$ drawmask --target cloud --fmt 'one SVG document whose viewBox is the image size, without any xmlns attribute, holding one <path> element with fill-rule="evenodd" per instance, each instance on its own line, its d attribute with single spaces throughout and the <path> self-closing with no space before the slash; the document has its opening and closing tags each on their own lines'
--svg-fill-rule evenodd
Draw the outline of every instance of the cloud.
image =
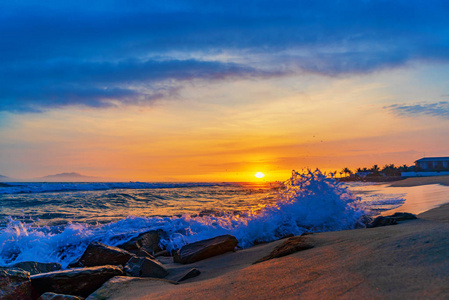
<svg viewBox="0 0 449 300">
<path fill-rule="evenodd" d="M 415 116 L 421 116 L 425 115 L 430 116 L 441 117 L 439 118 L 449 119 L 449 102 L 445 101 L 440 102 L 432 103 L 425 103 L 409 105 L 405 104 L 396 104 L 384 107 L 386 109 L 391 111 L 396 114 L 400 116 L 410 117 Z"/>
<path fill-rule="evenodd" d="M 335 1 L 302 1 L 284 0 L 275 2 L 262 0 L 258 1 L 164 1 L 90 1 L 82 0 L 69 2 L 28 0 L 24 1 L 3 1 L 0 5 L 0 36 L 2 43 L 0 50 L 0 88 L 6 92 L 0 96 L 0 109 L 17 111 L 68 105 L 106 106 L 112 103 L 109 99 L 123 103 L 151 101 L 161 95 L 160 89 L 180 89 L 185 82 L 195 80 L 219 80 L 244 77 L 277 76 L 294 72 L 321 74 L 327 76 L 362 74 L 388 68 L 400 67 L 412 61 L 449 61 L 448 17 L 449 5 L 446 1 Z"/>
<path fill-rule="evenodd" d="M 273 72 L 262 71 L 234 63 L 224 63 L 211 61 L 183 60 L 170 60 L 166 61 L 148 60 L 146 61 L 130 61 L 114 63 L 104 62 L 100 63 L 94 62 L 63 61 L 38 64 L 23 64 L 0 70 L 0 77 L 5 78 L 0 84 L 1 93 L 0 98 L 0 111 L 24 112 L 39 112 L 49 108 L 78 105 L 93 107 L 106 107 L 121 104 L 141 104 L 150 103 L 159 99 L 176 96 L 182 82 L 196 79 L 221 80 L 231 77 L 253 77 L 274 76 Z"/>
</svg>

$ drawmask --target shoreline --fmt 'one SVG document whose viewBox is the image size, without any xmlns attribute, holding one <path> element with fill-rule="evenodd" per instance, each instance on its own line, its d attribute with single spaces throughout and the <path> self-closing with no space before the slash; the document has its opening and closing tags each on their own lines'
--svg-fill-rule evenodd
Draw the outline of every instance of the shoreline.
<svg viewBox="0 0 449 300">
<path fill-rule="evenodd" d="M 308 234 L 305 238 L 310 247 L 304 248 L 300 251 L 286 256 L 255 263 L 272 252 L 275 247 L 284 244 L 287 240 L 283 239 L 227 253 L 185 265 L 173 262 L 173 258 L 161 256 L 157 258 L 168 271 L 168 275 L 163 279 L 122 276 L 115 276 L 86 299 L 179 299 L 216 298 L 220 299 L 284 298 L 357 298 L 366 297 L 371 299 L 392 298 L 442 298 L 449 295 L 449 257 L 447 253 L 449 245 L 449 202 L 419 214 L 417 220 L 400 221 L 398 225 Z M 177 279 L 194 267 L 199 274 L 180 283 Z M 415 181 L 414 185 L 426 185 L 426 181 Z"/>
<path fill-rule="evenodd" d="M 449 176 L 431 176 L 427 177 L 412 177 L 401 180 L 390 184 L 389 186 L 394 187 L 410 187 L 423 185 L 438 184 L 446 186 L 449 186 Z"/>
<path fill-rule="evenodd" d="M 449 297 L 449 258 L 447 254 L 449 247 L 449 202 L 419 214 L 417 220 L 400 221 L 398 225 L 316 233 L 309 235 L 313 248 L 256 264 L 254 262 L 270 253 L 273 248 L 282 244 L 284 239 L 225 254 L 187 265 L 174 264 L 169 257 L 160 260 L 170 271 L 169 279 L 190 268 L 201 269 L 201 275 L 176 285 L 163 280 L 156 280 L 147 278 L 115 277 L 86 299 L 187 299 L 210 298 L 223 299 L 234 298 L 239 299 L 298 298 L 315 299 L 336 298 L 351 299 L 363 297 L 373 299 L 433 298 L 434 299 Z"/>
<path fill-rule="evenodd" d="M 401 222 L 397 225 L 372 228 L 316 233 L 308 236 L 315 248 L 302 251 L 256 264 L 254 262 L 269 253 L 275 247 L 283 243 L 285 239 L 214 257 L 188 265 L 173 264 L 170 259 L 160 260 L 175 275 L 192 267 L 201 270 L 201 275 L 177 285 L 164 281 L 145 278 L 117 277 L 109 281 L 87 299 L 184 299 L 210 298 L 225 299 L 230 298 L 245 299 L 258 298 L 265 299 L 274 297 L 281 298 L 302 297 L 307 299 L 326 298 L 355 298 L 366 297 L 371 299 L 394 298 L 446 298 L 449 294 L 449 258 L 446 253 L 449 248 L 449 203 L 417 215 L 418 219 Z"/>
<path fill-rule="evenodd" d="M 431 176 L 411 177 L 405 178 L 407 177 L 378 177 L 362 178 L 358 179 L 347 177 L 340 178 L 336 178 L 337 181 L 346 183 L 351 182 L 360 182 L 376 184 L 376 183 L 385 184 L 390 184 L 387 186 L 394 187 L 409 187 L 425 185 L 436 184 L 444 185 L 445 186 L 449 186 L 449 175 L 442 175 L 440 176 Z"/>
</svg>

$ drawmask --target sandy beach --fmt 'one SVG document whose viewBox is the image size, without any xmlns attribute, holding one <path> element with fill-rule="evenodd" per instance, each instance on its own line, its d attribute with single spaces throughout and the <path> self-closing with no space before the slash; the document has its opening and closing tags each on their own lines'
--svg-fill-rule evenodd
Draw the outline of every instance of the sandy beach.
<svg viewBox="0 0 449 300">
<path fill-rule="evenodd" d="M 407 178 L 403 180 L 397 181 L 389 185 L 392 187 L 409 187 L 423 185 L 435 184 L 439 184 L 447 186 L 449 186 L 449 176 L 431 176 L 427 177 L 415 177 Z"/>
<path fill-rule="evenodd" d="M 418 219 L 401 222 L 397 225 L 374 228 L 318 233 L 307 236 L 314 248 L 298 252 L 287 256 L 253 264 L 257 260 L 271 252 L 282 240 L 222 255 L 187 265 L 173 264 L 171 258 L 166 258 L 161 261 L 169 268 L 170 274 L 167 279 L 175 278 L 178 274 L 195 267 L 201 271 L 201 275 L 176 285 L 163 280 L 158 280 L 124 277 L 115 277 L 87 299 L 258 299 L 281 298 L 326 299 L 357 299 L 361 298 L 376 299 L 447 299 L 449 295 L 449 210 L 449 203 L 418 215 Z M 422 184 L 427 184 L 427 178 L 420 178 Z M 403 184 L 410 184 L 410 180 L 406 179 Z"/>
</svg>

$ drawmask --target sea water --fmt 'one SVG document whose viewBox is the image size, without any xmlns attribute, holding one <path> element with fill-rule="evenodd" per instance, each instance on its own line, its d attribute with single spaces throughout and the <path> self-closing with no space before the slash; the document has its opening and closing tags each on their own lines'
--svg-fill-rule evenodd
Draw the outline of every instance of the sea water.
<svg viewBox="0 0 449 300">
<path fill-rule="evenodd" d="M 405 201 L 406 193 L 402 190 L 397 193 L 387 193 L 382 185 L 373 186 L 359 183 L 341 184 L 317 170 L 303 173 L 294 172 L 289 180 L 283 183 L 143 183 L 139 182 L 119 183 L 13 183 L 11 187 L 0 188 L 0 265 L 5 266 L 22 261 L 59 262 L 64 268 L 72 261 L 81 256 L 88 244 L 93 241 L 98 241 L 114 246 L 124 242 L 143 232 L 155 229 L 163 229 L 168 235 L 160 241 L 168 250 L 177 249 L 188 243 L 224 234 L 233 234 L 239 241 L 239 247 L 250 247 L 256 242 L 269 242 L 290 234 L 298 235 L 305 232 L 341 230 L 363 227 L 361 218 L 366 215 L 375 215 L 400 207 Z"/>
</svg>

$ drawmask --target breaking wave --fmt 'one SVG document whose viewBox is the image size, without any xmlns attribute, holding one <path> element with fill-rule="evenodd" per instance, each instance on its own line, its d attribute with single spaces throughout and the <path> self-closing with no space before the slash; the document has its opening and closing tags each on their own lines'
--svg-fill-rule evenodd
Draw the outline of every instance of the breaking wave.
<svg viewBox="0 0 449 300">
<path fill-rule="evenodd" d="M 161 242 L 168 250 L 177 249 L 188 243 L 224 234 L 231 234 L 237 237 L 241 248 L 251 247 L 256 242 L 269 242 L 291 234 L 296 235 L 306 232 L 350 229 L 363 226 L 359 221 L 365 213 L 360 199 L 351 194 L 346 187 L 317 170 L 304 173 L 293 172 L 292 177 L 284 183 L 277 193 L 275 201 L 257 210 L 234 213 L 219 213 L 202 216 L 184 215 L 180 217 L 138 217 L 130 216 L 119 221 L 100 225 L 78 224 L 70 224 L 63 226 L 38 226 L 32 223 L 24 223 L 10 218 L 6 227 L 0 233 L 0 265 L 7 265 L 21 261 L 58 262 L 64 267 L 82 254 L 89 243 L 93 241 L 99 241 L 113 246 L 124 242 L 147 230 L 162 229 L 168 234 Z"/>
</svg>

